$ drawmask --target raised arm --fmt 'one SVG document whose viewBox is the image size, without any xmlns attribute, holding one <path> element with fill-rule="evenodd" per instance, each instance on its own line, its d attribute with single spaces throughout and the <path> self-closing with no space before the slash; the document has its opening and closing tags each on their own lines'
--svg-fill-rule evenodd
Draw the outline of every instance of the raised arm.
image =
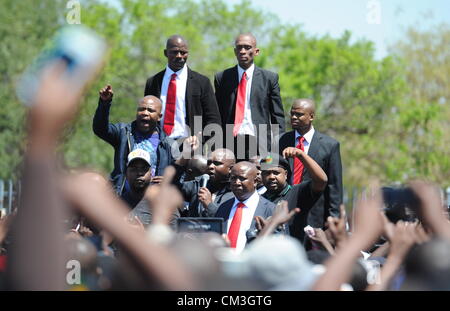
<svg viewBox="0 0 450 311">
<path fill-rule="evenodd" d="M 59 137 L 65 127 L 74 117 L 81 101 L 81 93 L 74 90 L 71 86 L 73 82 L 61 78 L 66 68 L 65 62 L 57 62 L 48 68 L 43 75 L 41 85 L 28 116 L 28 144 L 25 156 L 22 197 L 16 220 L 12 228 L 12 243 L 8 260 L 8 272 L 11 283 L 9 289 L 22 290 L 62 290 L 66 288 L 64 249 L 63 235 L 64 231 L 63 221 L 65 217 L 64 203 L 58 190 L 59 181 L 56 172 L 56 151 Z M 78 77 L 75 72 L 73 77 L 68 80 Z"/>
<path fill-rule="evenodd" d="M 147 275 L 158 280 L 169 290 L 190 290 L 196 288 L 196 284 L 191 274 L 183 265 L 181 261 L 171 250 L 146 237 L 146 232 L 134 230 L 128 226 L 123 226 L 123 217 L 128 214 L 129 210 L 110 190 L 100 184 L 80 176 L 76 176 L 67 180 L 65 185 L 66 195 L 77 209 L 91 221 L 111 234 L 136 261 Z M 157 198 L 150 196 L 153 212 L 153 223 L 166 224 L 177 204 L 181 202 L 179 194 L 177 195 L 170 183 L 174 173 L 173 169 L 169 167 L 160 186 Z"/>
<path fill-rule="evenodd" d="M 93 120 L 93 132 L 100 138 L 104 140 L 110 144 L 114 146 L 119 143 L 120 131 L 119 127 L 117 125 L 109 123 L 109 115 L 112 102 L 113 94 L 114 94 L 111 85 L 107 85 L 99 91 L 99 99 L 98 106 L 95 113 Z"/>
<path fill-rule="evenodd" d="M 318 280 L 312 289 L 315 290 L 339 290 L 342 284 L 348 281 L 350 277 L 352 268 L 356 260 L 360 255 L 360 251 L 372 245 L 381 234 L 383 230 L 383 223 L 380 212 L 382 207 L 382 197 L 378 187 L 373 190 L 374 194 L 366 200 L 360 200 L 356 207 L 355 216 L 355 226 L 353 234 L 347 241 L 343 247 L 337 250 L 336 254 L 327 261 L 326 266 L 326 271 Z"/>
<path fill-rule="evenodd" d="M 327 184 L 328 180 L 326 173 L 323 170 L 313 159 L 300 149 L 293 147 L 289 147 L 283 150 L 283 157 L 288 158 L 292 158 L 296 157 L 301 160 L 305 167 L 310 173 L 312 181 L 312 190 L 315 192 L 322 192 L 325 188 Z"/>
</svg>

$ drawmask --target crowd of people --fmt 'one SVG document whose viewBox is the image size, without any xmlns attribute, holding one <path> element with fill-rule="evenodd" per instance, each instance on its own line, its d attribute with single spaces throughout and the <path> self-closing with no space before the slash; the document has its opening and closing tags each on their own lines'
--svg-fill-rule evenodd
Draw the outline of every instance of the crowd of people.
<svg viewBox="0 0 450 311">
<path fill-rule="evenodd" d="M 109 112 L 116 103 L 113 87 L 108 84 L 99 91 L 99 101 L 93 120 L 93 133 L 114 148 L 114 168 L 109 177 L 87 169 L 62 169 L 57 155 L 59 136 L 75 117 L 81 102 L 82 92 L 72 90 L 69 80 L 59 78 L 67 65 L 61 60 L 46 69 L 41 85 L 28 114 L 28 139 L 23 168 L 23 187 L 21 203 L 16 212 L 0 219 L 0 288 L 18 290 L 121 290 L 126 289 L 167 290 L 450 290 L 450 223 L 447 206 L 438 186 L 422 180 L 412 180 L 403 188 L 382 187 L 375 179 L 348 215 L 343 204 L 342 168 L 339 141 L 314 129 L 315 105 L 314 99 L 296 99 L 289 110 L 291 131 L 285 133 L 286 125 L 277 74 L 255 66 L 254 59 L 260 52 L 253 34 L 245 33 L 236 37 L 234 47 L 237 65 L 216 74 L 213 88 L 208 78 L 187 67 L 189 47 L 186 39 L 178 35 L 168 38 L 164 54 L 168 60 L 166 69 L 147 79 L 143 98 L 138 101 L 135 120 L 129 123 L 110 123 Z"/>
</svg>

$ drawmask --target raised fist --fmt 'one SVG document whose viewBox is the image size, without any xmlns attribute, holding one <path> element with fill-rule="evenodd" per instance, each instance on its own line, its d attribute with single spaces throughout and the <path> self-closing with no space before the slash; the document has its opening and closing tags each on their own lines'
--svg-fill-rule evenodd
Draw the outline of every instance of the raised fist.
<svg viewBox="0 0 450 311">
<path fill-rule="evenodd" d="M 113 96 L 113 91 L 111 85 L 108 84 L 108 85 L 101 89 L 99 92 L 100 97 L 102 101 L 111 101 Z"/>
</svg>

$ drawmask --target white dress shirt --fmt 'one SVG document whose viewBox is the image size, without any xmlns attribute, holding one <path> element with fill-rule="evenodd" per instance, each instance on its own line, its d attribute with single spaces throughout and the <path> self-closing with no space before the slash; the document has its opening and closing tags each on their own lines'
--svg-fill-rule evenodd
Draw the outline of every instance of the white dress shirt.
<svg viewBox="0 0 450 311">
<path fill-rule="evenodd" d="M 254 215 L 260 199 L 260 197 L 255 190 L 254 193 L 246 200 L 242 202 L 245 206 L 243 207 L 242 214 L 241 222 L 236 247 L 236 252 L 241 252 L 245 247 L 247 240 L 246 233 L 250 228 Z M 237 209 L 237 206 L 240 202 L 236 197 L 228 219 L 227 226 L 227 233 L 228 233 L 234 216 Z"/>
<path fill-rule="evenodd" d="M 242 76 L 245 70 L 247 76 L 246 93 L 245 99 L 244 118 L 240 128 L 239 127 L 238 135 L 248 135 L 255 136 L 255 131 L 254 126 L 251 115 L 250 99 L 252 79 L 254 71 L 255 65 L 253 64 L 246 70 L 242 69 L 238 64 L 238 81 L 240 82 Z"/>
<path fill-rule="evenodd" d="M 310 145 L 315 131 L 313 126 L 311 126 L 311 129 L 304 135 L 303 135 L 305 139 L 304 140 L 303 144 L 305 153 L 308 154 L 309 148 Z M 299 137 L 303 136 L 301 135 L 296 131 L 295 132 L 295 144 L 294 146 L 296 147 L 299 141 L 298 137 Z"/>
<path fill-rule="evenodd" d="M 187 79 L 188 71 L 186 64 L 183 68 L 176 72 L 172 71 L 167 65 L 165 72 L 162 83 L 161 90 L 161 94 L 160 98 L 162 102 L 162 112 L 163 116 L 161 120 L 161 129 L 164 125 L 164 121 L 166 102 L 168 89 L 172 74 L 175 73 L 177 74 L 176 81 L 176 101 L 174 121 L 174 126 L 171 134 L 169 137 L 176 139 L 177 138 L 190 136 L 186 128 L 186 107 L 185 100 Z"/>
</svg>

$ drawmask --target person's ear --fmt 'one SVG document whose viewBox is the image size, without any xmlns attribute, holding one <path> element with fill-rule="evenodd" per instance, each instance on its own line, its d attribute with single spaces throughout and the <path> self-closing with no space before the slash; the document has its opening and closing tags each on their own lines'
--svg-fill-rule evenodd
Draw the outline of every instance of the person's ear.
<svg viewBox="0 0 450 311">
<path fill-rule="evenodd" d="M 168 57 L 167 50 L 168 49 L 164 49 L 164 56 L 167 57 Z"/>
<path fill-rule="evenodd" d="M 315 113 L 313 112 L 311 113 L 310 114 L 310 121 L 313 121 L 315 116 Z"/>
<path fill-rule="evenodd" d="M 260 49 L 259 48 L 255 48 L 255 50 L 254 55 L 257 56 L 259 55 L 260 51 Z"/>
<path fill-rule="evenodd" d="M 161 112 L 158 117 L 158 122 L 161 121 L 163 115 L 162 114 Z"/>
</svg>

